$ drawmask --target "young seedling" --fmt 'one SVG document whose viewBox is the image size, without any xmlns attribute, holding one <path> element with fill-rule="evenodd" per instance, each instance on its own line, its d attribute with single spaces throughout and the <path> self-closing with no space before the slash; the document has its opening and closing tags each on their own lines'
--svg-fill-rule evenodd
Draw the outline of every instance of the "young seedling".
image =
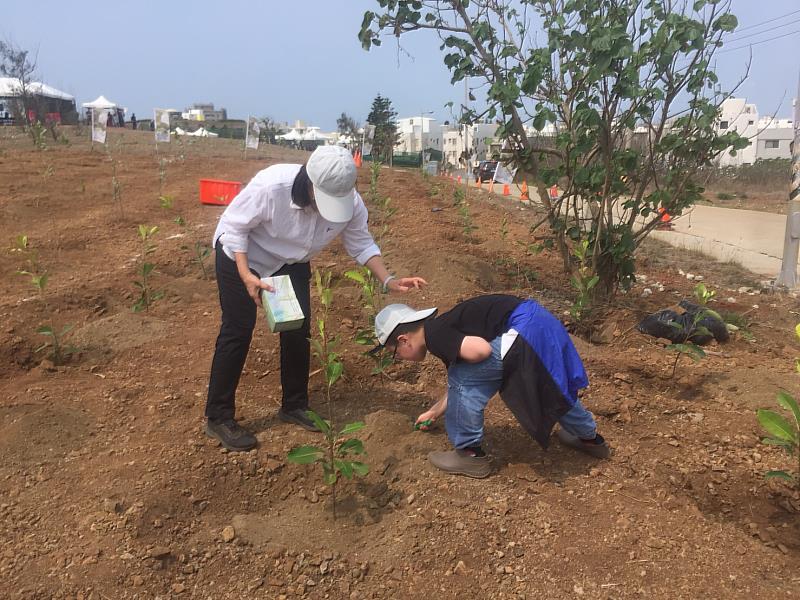
<svg viewBox="0 0 800 600">
<path fill-rule="evenodd" d="M 505 241 L 508 235 L 509 230 L 508 229 L 508 215 L 504 214 L 501 222 L 500 233 L 502 241 Z"/>
<path fill-rule="evenodd" d="M 120 215 L 124 220 L 124 206 L 122 200 L 122 187 L 120 181 L 117 176 L 117 162 L 112 159 L 112 187 L 113 201 L 119 207 Z"/>
<path fill-rule="evenodd" d="M 307 411 L 308 416 L 325 436 L 326 448 L 310 445 L 294 448 L 288 453 L 287 460 L 297 464 L 320 464 L 323 472 L 323 482 L 331 487 L 333 519 L 336 520 L 336 485 L 340 475 L 350 480 L 354 475 L 365 476 L 370 469 L 364 462 L 352 460 L 353 456 L 364 454 L 363 444 L 359 439 L 343 437 L 362 429 L 364 424 L 360 422 L 349 423 L 339 431 L 335 428 L 333 417 L 333 401 L 331 395 L 331 387 L 342 377 L 344 365 L 336 349 L 339 339 L 330 336 L 327 326 L 333 295 L 330 285 L 331 274 L 328 270 L 322 275 L 317 269 L 314 274 L 315 283 L 321 306 L 317 320 L 316 336 L 311 339 L 313 351 L 319 362 L 325 378 L 325 393 L 328 411 L 328 420 L 323 420 L 315 411 Z"/>
<path fill-rule="evenodd" d="M 172 210 L 174 203 L 174 197 L 170 195 L 159 195 L 159 204 L 161 208 L 167 211 Z"/>
<path fill-rule="evenodd" d="M 379 204 L 379 198 L 378 183 L 381 171 L 382 164 L 378 161 L 373 161 L 370 165 L 370 176 L 369 199 L 372 204 L 376 206 Z"/>
<path fill-rule="evenodd" d="M 790 456 L 794 456 L 797 463 L 797 469 L 794 475 L 782 470 L 776 470 L 765 472 L 765 478 L 778 478 L 793 484 L 800 492 L 800 408 L 796 399 L 786 391 L 782 390 L 777 393 L 777 401 L 779 406 L 790 412 L 792 419 L 788 420 L 782 415 L 774 411 L 763 409 L 757 410 L 757 418 L 761 426 L 770 436 L 762 439 L 763 443 L 782 447 Z M 800 359 L 795 359 L 795 370 L 800 373 Z M 800 339 L 800 323 L 795 328 L 795 335 Z"/>
<path fill-rule="evenodd" d="M 461 217 L 462 223 L 462 231 L 464 235 L 468 240 L 472 240 L 472 232 L 478 228 L 473 222 L 469 209 L 469 203 L 463 200 L 458 206 L 458 211 Z"/>
<path fill-rule="evenodd" d="M 665 346 L 666 350 L 675 352 L 676 356 L 673 366 L 671 377 L 674 378 L 679 361 L 682 356 L 687 356 L 694 362 L 698 362 L 707 356 L 702 347 L 690 340 L 695 336 L 710 335 L 709 329 L 699 324 L 705 319 L 710 317 L 722 321 L 720 315 L 706 306 L 709 301 L 716 295 L 715 291 L 708 290 L 704 283 L 700 283 L 694 287 L 694 296 L 702 308 L 693 315 L 691 325 L 686 328 L 682 341 Z M 684 331 L 684 326 L 670 321 L 669 325 L 677 330 Z"/>
<path fill-rule="evenodd" d="M 194 245 L 195 255 L 195 259 L 201 271 L 203 280 L 208 280 L 208 273 L 205 264 L 205 262 L 211 252 L 211 248 L 204 244 L 198 241 L 196 241 Z"/>
<path fill-rule="evenodd" d="M 578 261 L 578 267 L 577 271 L 570 279 L 571 285 L 575 288 L 577 293 L 576 298 L 570 309 L 570 314 L 576 322 L 580 322 L 586 315 L 587 310 L 591 302 L 592 291 L 599 281 L 599 276 L 595 275 L 591 275 L 591 269 L 589 265 L 589 240 L 583 240 L 573 247 L 573 254 Z"/>
<path fill-rule="evenodd" d="M 374 332 L 374 321 L 379 309 L 379 285 L 369 269 L 364 266 L 356 269 L 345 272 L 345 277 L 357 283 L 360 287 L 364 308 L 368 315 L 367 328 L 358 329 L 355 338 L 356 343 L 365 346 L 374 347 L 378 344 Z M 376 364 L 372 371 L 373 375 L 382 373 L 392 362 L 391 357 L 382 353 L 377 355 L 368 351 L 363 354 L 374 360 Z"/>
<path fill-rule="evenodd" d="M 133 312 L 148 311 L 151 304 L 162 297 L 164 293 L 160 291 L 156 292 L 151 289 L 150 276 L 155 271 L 155 264 L 148 262 L 147 257 L 155 251 L 156 247 L 151 241 L 153 236 L 157 233 L 159 228 L 156 226 L 149 226 L 140 224 L 138 227 L 138 234 L 141 242 L 140 265 L 137 272 L 141 277 L 141 280 L 133 282 L 140 290 L 140 296 L 132 306 Z"/>
<path fill-rule="evenodd" d="M 48 357 L 55 365 L 62 365 L 70 355 L 76 351 L 76 347 L 69 345 L 64 345 L 63 341 L 67 334 L 73 329 L 73 325 L 65 325 L 59 330 L 57 326 L 53 324 L 46 324 L 35 329 L 38 334 L 51 338 L 34 351 L 40 352 L 49 347 L 51 351 Z M 47 301 L 46 290 L 48 275 L 45 273 L 39 274 L 26 271 L 19 271 L 18 274 L 30 276 L 32 284 L 39 294 L 43 302 L 45 313 L 50 314 L 51 312 Z"/>
</svg>

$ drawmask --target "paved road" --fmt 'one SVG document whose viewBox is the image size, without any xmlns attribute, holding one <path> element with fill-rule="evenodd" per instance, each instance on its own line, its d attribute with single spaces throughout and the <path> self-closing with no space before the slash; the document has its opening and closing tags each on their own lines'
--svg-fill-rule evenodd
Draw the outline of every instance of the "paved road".
<svg viewBox="0 0 800 600">
<path fill-rule="evenodd" d="M 766 278 L 775 278 L 780 271 L 786 222 L 786 216 L 772 213 L 697 205 L 685 214 L 675 219 L 672 231 L 655 231 L 650 235 L 673 246 L 700 251 L 719 260 L 735 262 Z M 519 199 L 520 195 L 519 185 L 510 185 L 510 196 Z M 529 188 L 529 194 L 534 204 L 539 201 L 535 188 Z M 495 183 L 493 190 L 495 194 L 502 194 L 504 185 Z M 481 188 L 488 191 L 490 184 L 484 183 Z M 476 184 L 472 182 L 470 186 L 475 189 Z"/>
</svg>

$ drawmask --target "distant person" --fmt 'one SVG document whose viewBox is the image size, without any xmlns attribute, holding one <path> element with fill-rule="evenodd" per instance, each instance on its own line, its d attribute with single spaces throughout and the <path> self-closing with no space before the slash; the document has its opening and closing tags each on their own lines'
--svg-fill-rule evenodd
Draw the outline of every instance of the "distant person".
<svg viewBox="0 0 800 600">
<path fill-rule="evenodd" d="M 137 128 L 137 119 L 135 113 L 132 113 L 131 122 L 131 126 L 133 130 L 136 130 Z"/>
<path fill-rule="evenodd" d="M 305 318 L 301 328 L 280 333 L 280 371 L 282 402 L 277 418 L 312 431 L 319 431 L 307 415 L 311 325 L 310 260 L 340 235 L 346 252 L 359 263 L 366 266 L 383 286 L 384 291 L 405 292 L 427 284 L 419 277 L 396 278 L 387 271 L 380 253 L 368 229 L 368 213 L 363 201 L 355 189 L 357 171 L 352 157 L 347 150 L 337 146 L 319 146 L 304 164 L 277 164 L 260 171 L 234 199 L 221 216 L 212 240 L 216 251 L 216 271 L 222 315 L 212 363 L 205 414 L 207 418 L 206 433 L 231 451 L 245 451 L 257 446 L 256 437 L 235 421 L 235 394 L 246 359 L 261 303 L 260 291 L 272 289 L 260 278 L 278 275 L 289 276 Z"/>
<path fill-rule="evenodd" d="M 118 125 L 119 127 L 124 128 L 125 123 L 124 118 L 124 113 L 122 109 L 118 108 L 116 112 L 117 114 Z"/>
<path fill-rule="evenodd" d="M 489 400 L 498 392 L 525 430 L 545 448 L 548 444 L 552 428 L 557 422 L 561 425 L 557 435 L 563 444 L 597 458 L 609 458 L 610 447 L 599 433 L 593 415 L 585 409 L 578 398 L 579 390 L 588 386 L 588 379 L 581 360 L 564 326 L 544 308 L 533 300 L 498 294 L 481 296 L 466 300 L 437 318 L 436 307 L 417 311 L 404 304 L 391 304 L 380 311 L 375 318 L 375 332 L 380 344 L 398 360 L 423 361 L 428 352 L 442 360 L 447 370 L 447 394 L 417 418 L 417 426 L 426 431 L 439 416 L 445 415 L 445 429 L 454 450 L 433 452 L 428 455 L 430 462 L 442 471 L 478 478 L 487 477 L 491 471 L 491 460 L 482 447 L 484 434 L 484 410 Z"/>
</svg>

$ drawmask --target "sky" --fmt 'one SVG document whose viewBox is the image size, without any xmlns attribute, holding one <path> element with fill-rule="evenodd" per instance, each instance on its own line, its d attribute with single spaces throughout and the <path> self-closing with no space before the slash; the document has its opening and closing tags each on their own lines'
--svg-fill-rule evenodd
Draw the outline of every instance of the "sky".
<svg viewBox="0 0 800 600">
<path fill-rule="evenodd" d="M 379 11 L 377 0 L 215 1 L 139 0 L 103 5 L 40 0 L 33 14 L 29 0 L 5 0 L 0 15 L 0 37 L 27 49 L 38 49 L 40 80 L 75 96 L 79 104 L 102 94 L 146 119 L 155 107 L 183 109 L 196 102 L 211 102 L 228 110 L 229 117 L 266 116 L 291 123 L 298 119 L 327 131 L 336 129 L 336 118 L 344 111 L 363 123 L 377 92 L 391 99 L 400 118 L 430 113 L 441 122 L 453 118 L 446 103 L 463 101 L 463 85 L 452 86 L 435 33 L 426 30 L 401 37 L 402 52 L 392 38 L 366 53 L 356 38 L 365 10 Z M 796 0 L 732 0 L 741 32 L 734 32 L 716 62 L 723 89 L 730 89 L 744 73 L 751 51 L 745 46 L 753 42 L 751 71 L 736 95 L 758 105 L 759 113 L 790 117 L 800 69 L 800 2 Z M 762 44 L 757 42 L 789 34 Z"/>
</svg>

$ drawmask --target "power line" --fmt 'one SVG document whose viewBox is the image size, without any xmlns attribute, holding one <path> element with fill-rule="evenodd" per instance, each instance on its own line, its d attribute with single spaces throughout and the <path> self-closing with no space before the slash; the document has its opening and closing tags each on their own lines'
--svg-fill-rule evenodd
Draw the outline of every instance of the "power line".
<svg viewBox="0 0 800 600">
<path fill-rule="evenodd" d="M 787 27 L 796 23 L 800 23 L 800 18 L 799 18 L 792 21 L 779 25 L 773 27 L 769 30 L 765 30 L 763 31 L 750 33 L 742 36 L 738 36 L 735 32 L 732 37 L 726 40 L 729 43 L 735 42 L 739 42 L 740 40 L 756 36 L 773 33 L 776 30 L 782 28 Z"/>
<path fill-rule="evenodd" d="M 796 34 L 800 33 L 800 29 L 799 29 L 784 34 L 763 40 L 758 41 L 731 48 L 723 49 L 715 54 L 722 54 L 745 48 L 748 48 L 757 45 L 769 42 L 786 37 Z"/>
<path fill-rule="evenodd" d="M 800 13 L 800 10 L 796 10 L 786 14 L 758 23 L 740 28 L 737 29 L 736 32 L 737 33 L 758 27 L 784 18 L 792 15 Z"/>
</svg>

